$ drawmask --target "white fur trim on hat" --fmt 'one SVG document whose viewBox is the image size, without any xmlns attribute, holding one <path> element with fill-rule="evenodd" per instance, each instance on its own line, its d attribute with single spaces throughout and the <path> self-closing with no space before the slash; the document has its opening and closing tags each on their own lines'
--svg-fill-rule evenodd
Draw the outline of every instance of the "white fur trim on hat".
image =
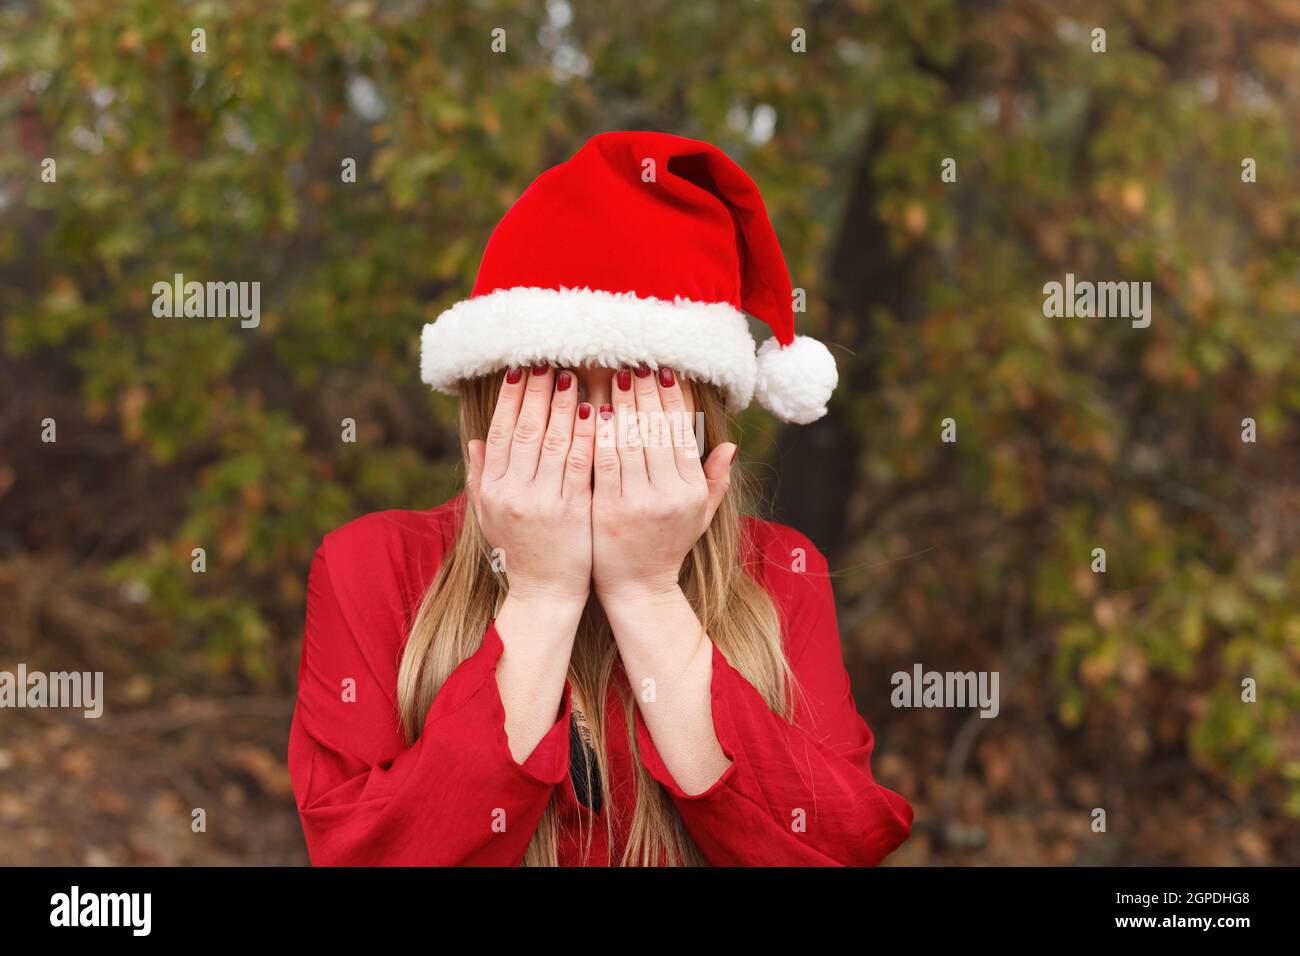
<svg viewBox="0 0 1300 956">
<path fill-rule="evenodd" d="M 421 339 L 421 378 L 427 385 L 453 395 L 457 381 L 496 372 L 508 366 L 522 366 L 544 361 L 570 367 L 588 363 L 609 367 L 633 365 L 643 361 L 654 367 L 669 366 L 691 378 L 719 386 L 732 412 L 745 408 L 752 399 L 758 372 L 754 341 L 744 314 L 727 302 L 705 303 L 677 297 L 673 301 L 583 288 L 514 287 L 460 301 L 424 326 Z"/>
<path fill-rule="evenodd" d="M 827 403 L 838 382 L 838 373 L 834 358 L 824 344 L 810 337 L 797 335 L 789 346 L 783 347 L 773 337 L 764 341 L 757 352 L 758 375 L 756 383 L 756 395 L 761 404 L 783 421 L 800 424 L 807 424 L 822 417 L 827 411 Z"/>
</svg>

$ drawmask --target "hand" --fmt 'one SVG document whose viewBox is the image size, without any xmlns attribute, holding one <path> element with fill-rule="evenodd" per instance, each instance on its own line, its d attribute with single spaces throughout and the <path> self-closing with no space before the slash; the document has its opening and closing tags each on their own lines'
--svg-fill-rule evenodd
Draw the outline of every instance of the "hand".
<svg viewBox="0 0 1300 956">
<path fill-rule="evenodd" d="M 651 598 L 677 590 L 680 570 L 687 553 L 707 528 L 728 488 L 736 444 L 720 444 L 702 465 L 690 414 L 672 368 L 662 368 L 657 375 L 642 364 L 635 372 L 623 368 L 613 377 L 613 406 L 603 406 L 598 417 L 592 509 L 593 581 L 598 598 L 608 611 L 611 602 Z"/>
<path fill-rule="evenodd" d="M 590 588 L 592 565 L 591 492 L 595 417 L 590 404 L 578 408 L 576 380 L 571 372 L 538 365 L 530 369 L 509 369 L 502 384 L 487 439 L 467 443 L 467 495 L 490 547 L 501 550 L 511 597 L 534 596 L 585 604 Z"/>
</svg>

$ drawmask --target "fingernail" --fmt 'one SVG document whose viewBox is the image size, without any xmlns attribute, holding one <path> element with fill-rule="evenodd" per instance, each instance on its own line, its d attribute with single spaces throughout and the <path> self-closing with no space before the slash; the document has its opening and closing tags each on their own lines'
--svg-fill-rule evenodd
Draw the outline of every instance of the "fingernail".
<svg viewBox="0 0 1300 956">
<path fill-rule="evenodd" d="M 545 375 L 549 368 L 547 363 L 537 363 L 532 366 L 532 373 L 535 375 Z"/>
<path fill-rule="evenodd" d="M 625 391 L 631 389 L 631 372 L 627 369 L 620 369 L 616 374 L 617 384 L 619 389 Z"/>
<path fill-rule="evenodd" d="M 643 378 L 651 374 L 651 370 L 647 364 L 643 362 L 639 362 L 636 368 L 636 373 L 639 378 Z"/>
<path fill-rule="evenodd" d="M 661 385 L 665 387 L 672 387 L 675 381 L 675 377 L 673 371 L 670 367 L 664 366 L 659 369 L 659 380 Z"/>
<path fill-rule="evenodd" d="M 557 373 L 556 385 L 557 391 L 565 391 L 572 385 L 572 377 L 570 372 L 566 370 L 562 370 Z"/>
<path fill-rule="evenodd" d="M 736 457 L 738 450 L 738 446 L 734 445 L 730 454 L 728 460 L 729 465 L 733 463 Z"/>
<path fill-rule="evenodd" d="M 506 381 L 510 384 L 518 383 L 522 375 L 522 368 L 518 367 L 510 367 L 507 372 Z"/>
<path fill-rule="evenodd" d="M 613 413 L 612 405 L 607 403 L 600 405 L 599 416 L 602 421 L 608 420 L 612 417 Z"/>
<path fill-rule="evenodd" d="M 578 408 L 578 415 L 580 419 L 585 420 L 590 418 L 593 409 L 591 404 L 583 401 Z"/>
</svg>

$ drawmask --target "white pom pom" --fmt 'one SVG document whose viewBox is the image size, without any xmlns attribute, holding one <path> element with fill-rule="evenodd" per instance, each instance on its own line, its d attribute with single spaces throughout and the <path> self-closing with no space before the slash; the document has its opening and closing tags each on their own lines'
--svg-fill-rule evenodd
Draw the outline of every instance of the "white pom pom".
<svg viewBox="0 0 1300 956">
<path fill-rule="evenodd" d="M 839 379 L 834 358 L 824 344 L 810 337 L 796 335 L 792 343 L 783 349 L 773 337 L 764 341 L 757 353 L 758 374 L 756 392 L 757 400 L 778 418 L 791 423 L 807 424 L 822 417 L 827 411 L 826 406 Z"/>
</svg>

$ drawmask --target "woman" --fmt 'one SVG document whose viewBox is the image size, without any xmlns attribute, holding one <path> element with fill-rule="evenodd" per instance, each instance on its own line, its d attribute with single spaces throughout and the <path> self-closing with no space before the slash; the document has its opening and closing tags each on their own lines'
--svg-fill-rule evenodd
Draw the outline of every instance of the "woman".
<svg viewBox="0 0 1300 956">
<path fill-rule="evenodd" d="M 573 158 L 538 177 L 493 232 L 472 294 L 425 327 L 421 371 L 429 385 L 458 394 L 467 490 L 438 508 L 370 514 L 326 536 L 312 563 L 298 698 L 290 740 L 290 768 L 311 859 L 315 864 L 550 865 L 872 865 L 907 839 L 911 806 L 871 778 L 872 734 L 855 707 L 841 653 L 826 559 L 802 533 L 745 515 L 747 489 L 727 435 L 727 415 L 757 398 L 784 421 L 808 422 L 822 415 L 835 382 L 834 362 L 821 344 L 794 333 L 789 275 L 755 185 L 711 145 L 658 133 L 611 133 L 593 138 Z M 756 352 L 742 309 L 772 327 L 775 337 Z"/>
</svg>

